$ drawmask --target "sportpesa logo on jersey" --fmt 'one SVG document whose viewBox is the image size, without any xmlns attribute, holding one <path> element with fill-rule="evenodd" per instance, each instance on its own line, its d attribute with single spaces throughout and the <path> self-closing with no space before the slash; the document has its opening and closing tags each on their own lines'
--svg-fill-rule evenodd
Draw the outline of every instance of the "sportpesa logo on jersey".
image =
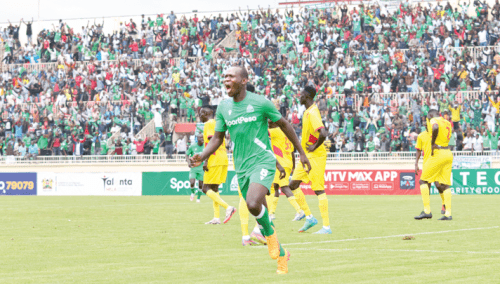
<svg viewBox="0 0 500 284">
<path fill-rule="evenodd" d="M 251 116 L 253 117 L 240 117 L 234 120 L 229 121 L 227 120 L 225 121 L 227 126 L 231 126 L 244 123 L 253 122 L 257 120 L 257 117 L 255 116 Z"/>
</svg>

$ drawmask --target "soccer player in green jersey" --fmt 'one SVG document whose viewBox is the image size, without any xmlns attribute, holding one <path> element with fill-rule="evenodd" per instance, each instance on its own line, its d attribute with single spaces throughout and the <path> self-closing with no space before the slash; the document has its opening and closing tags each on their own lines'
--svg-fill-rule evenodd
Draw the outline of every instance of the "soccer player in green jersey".
<svg viewBox="0 0 500 284">
<path fill-rule="evenodd" d="M 248 73 L 243 67 L 236 66 L 229 69 L 225 73 L 223 82 L 230 98 L 223 101 L 219 104 L 216 114 L 216 123 L 214 135 L 201 154 L 196 154 L 190 159 L 195 166 L 199 165 L 217 150 L 224 140 L 225 132 L 229 131 L 234 147 L 233 158 L 239 186 L 243 197 L 246 201 L 249 212 L 256 217 L 259 227 L 266 238 L 270 257 L 278 260 L 277 274 L 287 274 L 288 268 L 289 252 L 282 247 L 278 240 L 274 225 L 270 219 L 266 205 L 265 198 L 273 182 L 276 169 L 276 159 L 271 147 L 268 131 L 268 119 L 276 123 L 299 152 L 302 165 L 310 171 L 310 164 L 291 125 L 281 115 L 271 101 L 262 96 L 247 91 Z"/>
<path fill-rule="evenodd" d="M 193 201 L 196 193 L 197 197 L 197 202 L 200 202 L 200 198 L 202 193 L 203 181 L 204 174 L 203 165 L 196 166 L 195 168 L 191 162 L 190 158 L 196 154 L 201 154 L 204 148 L 203 138 L 203 134 L 198 134 L 197 139 L 198 140 L 196 144 L 191 145 L 188 149 L 186 153 L 186 159 L 188 163 L 189 169 L 190 167 L 189 180 L 190 184 L 191 194 L 190 200 Z M 195 183 L 198 179 L 198 189 L 195 188 Z"/>
</svg>

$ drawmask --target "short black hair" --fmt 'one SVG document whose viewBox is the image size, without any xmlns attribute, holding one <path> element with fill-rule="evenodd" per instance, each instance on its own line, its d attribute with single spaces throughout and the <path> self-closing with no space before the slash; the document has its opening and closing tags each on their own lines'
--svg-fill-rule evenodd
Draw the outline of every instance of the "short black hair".
<svg viewBox="0 0 500 284">
<path fill-rule="evenodd" d="M 310 97 L 313 98 L 316 96 L 316 89 L 310 86 L 306 86 L 304 89 L 305 92 L 309 93 Z"/>
<path fill-rule="evenodd" d="M 430 118 L 432 118 L 438 116 L 439 114 L 438 110 L 432 109 L 430 111 L 429 109 L 428 116 Z"/>
<path fill-rule="evenodd" d="M 213 110 L 212 106 L 208 105 L 205 105 L 201 107 L 201 109 L 205 109 L 211 112 L 213 112 Z"/>
<path fill-rule="evenodd" d="M 254 85 L 247 83 L 246 88 L 247 91 L 251 92 L 255 92 L 255 88 Z"/>
</svg>

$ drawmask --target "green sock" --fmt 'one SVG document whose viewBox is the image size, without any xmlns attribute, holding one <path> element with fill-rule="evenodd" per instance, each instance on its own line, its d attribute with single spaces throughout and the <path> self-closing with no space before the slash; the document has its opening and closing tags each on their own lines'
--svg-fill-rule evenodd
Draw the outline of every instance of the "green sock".
<svg viewBox="0 0 500 284">
<path fill-rule="evenodd" d="M 267 208 L 263 205 L 262 206 L 262 210 L 258 217 L 257 215 L 256 218 L 257 222 L 262 226 L 262 230 L 261 230 L 264 236 L 270 236 L 274 234 L 274 230 L 272 226 L 272 224 L 270 220 Z"/>
<path fill-rule="evenodd" d="M 199 189 L 197 192 L 197 199 L 200 200 L 202 193 L 201 189 L 200 191 Z"/>
<path fill-rule="evenodd" d="M 282 257 L 285 256 L 285 251 L 282 246 L 280 242 L 280 255 L 278 256 Z"/>
<path fill-rule="evenodd" d="M 192 194 L 194 194 L 196 190 L 195 188 L 192 188 L 190 189 Z"/>
</svg>

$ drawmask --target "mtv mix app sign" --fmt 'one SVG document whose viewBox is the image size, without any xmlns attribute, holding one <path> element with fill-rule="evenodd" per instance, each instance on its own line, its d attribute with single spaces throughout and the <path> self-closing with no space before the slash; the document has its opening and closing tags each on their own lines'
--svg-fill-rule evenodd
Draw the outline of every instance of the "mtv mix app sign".
<svg viewBox="0 0 500 284">
<path fill-rule="evenodd" d="M 451 186 L 451 191 L 455 194 L 469 194 L 480 195 L 478 194 L 496 195 L 500 194 L 500 169 L 452 169 Z M 431 189 L 431 194 L 439 194 L 438 190 L 433 186 Z"/>
<path fill-rule="evenodd" d="M 142 195 L 187 195 L 191 194 L 191 185 L 189 179 L 189 171 L 180 171 L 178 172 L 144 172 L 142 178 Z M 226 182 L 219 186 L 219 193 L 223 195 L 234 195 L 238 194 L 238 186 L 237 177 L 234 171 L 230 170 L 227 176 Z M 195 181 L 195 188 L 198 188 L 198 181 Z"/>
<path fill-rule="evenodd" d="M 127 173 L 119 172 L 121 173 L 57 173 L 43 172 L 38 174 L 38 188 L 40 188 L 38 195 L 59 195 L 68 196 L 72 195 L 81 196 L 87 195 L 98 196 L 140 196 L 142 192 L 142 174 L 133 172 Z"/>
<path fill-rule="evenodd" d="M 325 190 L 327 194 L 344 195 L 408 195 L 419 194 L 418 185 L 419 178 L 412 171 L 406 170 L 327 170 L 325 173 Z M 302 184 L 301 187 L 305 194 L 314 194 L 310 184 Z"/>
<path fill-rule="evenodd" d="M 0 173 L 0 195 L 37 195 L 37 173 Z"/>
</svg>

